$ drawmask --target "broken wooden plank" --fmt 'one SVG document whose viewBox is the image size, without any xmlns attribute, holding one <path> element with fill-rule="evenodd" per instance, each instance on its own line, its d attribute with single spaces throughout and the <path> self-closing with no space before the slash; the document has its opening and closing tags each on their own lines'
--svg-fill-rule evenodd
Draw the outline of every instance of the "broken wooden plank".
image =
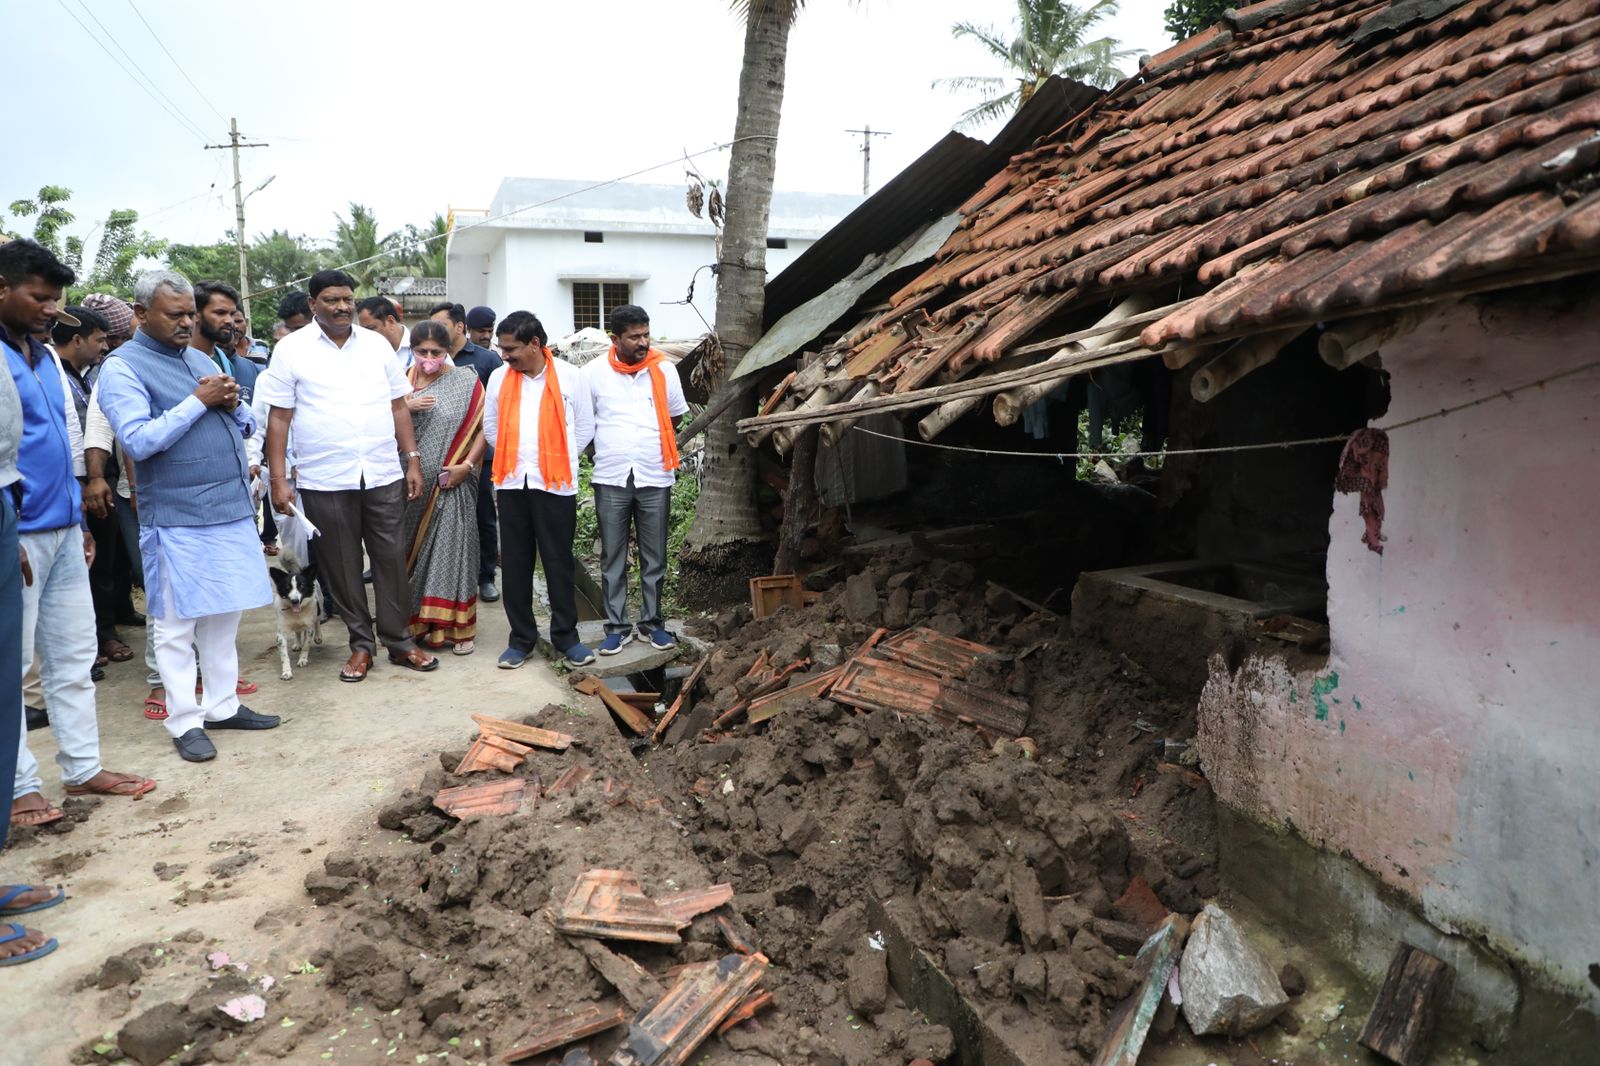
<svg viewBox="0 0 1600 1066">
<path fill-rule="evenodd" d="M 835 667 L 800 683 L 751 701 L 748 709 L 747 720 L 750 724 L 756 724 L 769 719 L 782 712 L 792 701 L 826 697 L 830 687 L 843 672 L 843 667 Z"/>
<path fill-rule="evenodd" d="M 494 769 L 509 773 L 514 772 L 532 750 L 529 746 L 489 733 L 482 733 L 473 743 L 456 769 L 455 773 L 468 773 Z"/>
<path fill-rule="evenodd" d="M 786 394 L 796 378 L 798 371 L 791 371 L 781 380 L 770 395 L 758 408 L 758 415 L 770 414 Z"/>
<path fill-rule="evenodd" d="M 650 716 L 619 698 L 617 694 L 601 680 L 590 675 L 583 675 L 572 684 L 578 692 L 598 696 L 607 707 L 634 733 L 641 736 L 649 735 L 653 731 L 654 723 Z"/>
<path fill-rule="evenodd" d="M 1394 955 L 1372 1011 L 1358 1039 L 1360 1044 L 1400 1066 L 1420 1066 L 1427 1061 L 1431 1042 L 1453 983 L 1453 970 L 1447 963 L 1411 945 L 1402 943 Z"/>
<path fill-rule="evenodd" d="M 475 713 L 470 716 L 483 732 L 529 745 L 556 751 L 566 751 L 574 742 L 575 738 L 570 735 Z"/>
<path fill-rule="evenodd" d="M 580 874 L 568 896 L 554 917 L 553 924 L 558 931 L 571 934 L 673 944 L 680 943 L 679 930 L 685 924 L 666 912 L 654 901 L 644 894 L 635 875 L 627 871 L 592 869 Z"/>
<path fill-rule="evenodd" d="M 648 709 L 653 708 L 660 699 L 660 692 L 616 691 L 617 697 L 627 702 Z"/>
<path fill-rule="evenodd" d="M 762 675 L 767 668 L 770 662 L 768 650 L 763 647 L 758 652 L 752 663 L 740 680 L 750 679 Z"/>
<path fill-rule="evenodd" d="M 624 1024 L 628 1021 L 628 1011 L 621 1007 L 590 1006 L 567 1016 L 554 1019 L 534 1028 L 523 1043 L 507 1052 L 501 1058 L 502 1063 L 517 1063 L 562 1046 Z"/>
<path fill-rule="evenodd" d="M 684 891 L 655 898 L 654 902 L 665 912 L 682 924 L 686 924 L 697 916 L 727 904 L 734 897 L 734 887 L 728 883 L 720 883 L 703 888 Z"/>
<path fill-rule="evenodd" d="M 730 954 L 719 960 L 715 967 L 684 973 L 656 1006 L 631 1021 L 627 1038 L 608 1061 L 611 1066 L 683 1066 L 697 1048 L 754 988 L 767 968 L 768 960 L 760 954 L 745 956 Z"/>
<path fill-rule="evenodd" d="M 985 730 L 1013 738 L 1021 737 L 1030 709 L 1025 701 L 950 678 L 940 678 L 882 660 L 857 656 L 846 665 L 843 673 L 830 691 L 830 698 L 837 702 L 867 711 L 888 710 L 900 713 L 927 714 L 944 721 L 974 724 Z"/>
<path fill-rule="evenodd" d="M 661 999 L 665 991 L 659 980 L 630 958 L 612 951 L 598 941 L 584 937 L 567 937 L 567 942 L 579 951 L 602 978 L 614 988 L 631 1010 L 642 1011 Z"/>
<path fill-rule="evenodd" d="M 680 688 L 677 696 L 658 724 L 651 737 L 652 744 L 659 745 L 669 726 L 689 700 L 693 690 L 709 663 L 710 655 L 702 658 Z"/>
<path fill-rule="evenodd" d="M 1169 915 L 1138 951 L 1134 970 L 1141 975 L 1141 981 L 1134 993 L 1114 1012 L 1111 1025 L 1093 1066 L 1135 1066 L 1179 955 L 1187 923 L 1180 915 Z"/>
<path fill-rule="evenodd" d="M 752 689 L 749 694 L 720 715 L 712 723 L 712 728 L 719 728 L 730 722 L 746 711 L 757 698 L 771 694 L 782 689 L 788 679 L 793 673 L 810 665 L 811 659 L 803 658 L 779 670 L 770 678 Z"/>
<path fill-rule="evenodd" d="M 520 809 L 529 785 L 526 779 L 515 778 L 480 786 L 459 786 L 439 790 L 434 799 L 434 806 L 448 814 L 463 820 L 478 817 L 509 815 Z M 536 787 L 531 791 L 536 798 L 539 792 Z"/>
</svg>

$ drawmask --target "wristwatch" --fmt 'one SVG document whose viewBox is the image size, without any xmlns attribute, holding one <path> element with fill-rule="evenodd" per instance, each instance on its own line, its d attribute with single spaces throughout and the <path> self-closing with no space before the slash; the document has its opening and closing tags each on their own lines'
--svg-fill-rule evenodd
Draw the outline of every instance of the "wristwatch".
<svg viewBox="0 0 1600 1066">
<path fill-rule="evenodd" d="M 421 456 L 420 451 L 412 451 L 406 451 L 401 453 L 402 458 L 410 460 L 409 459 L 415 458 L 420 460 Z"/>
</svg>

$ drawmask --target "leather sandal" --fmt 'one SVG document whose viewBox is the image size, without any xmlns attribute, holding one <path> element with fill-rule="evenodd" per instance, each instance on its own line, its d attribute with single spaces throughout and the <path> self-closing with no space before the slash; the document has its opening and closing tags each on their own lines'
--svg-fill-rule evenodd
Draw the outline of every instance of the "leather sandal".
<svg viewBox="0 0 1600 1066">
<path fill-rule="evenodd" d="M 437 657 L 430 655 L 419 648 L 412 648 L 403 655 L 389 654 L 389 661 L 392 665 L 401 666 L 420 672 L 428 672 L 437 668 L 439 664 Z"/>
<path fill-rule="evenodd" d="M 364 680 L 371 666 L 372 658 L 370 654 L 364 651 L 354 651 L 341 670 L 339 676 L 342 682 L 356 683 Z"/>
</svg>

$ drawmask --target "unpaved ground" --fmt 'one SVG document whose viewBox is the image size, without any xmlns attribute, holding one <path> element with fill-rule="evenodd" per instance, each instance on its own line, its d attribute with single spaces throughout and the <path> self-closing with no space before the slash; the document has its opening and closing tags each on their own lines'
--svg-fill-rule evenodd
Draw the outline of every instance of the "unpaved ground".
<svg viewBox="0 0 1600 1066">
<path fill-rule="evenodd" d="M 267 912 L 312 913 L 303 880 L 331 845 L 373 834 L 375 810 L 417 779 L 443 746 L 459 746 L 470 712 L 517 715 L 564 697 L 567 689 L 537 657 L 519 672 L 498 671 L 493 661 L 504 645 L 507 623 L 497 604 L 482 610 L 478 651 L 469 657 L 444 656 L 439 670 L 423 676 L 378 662 L 363 684 L 340 684 L 336 671 L 347 654 L 342 625 L 325 627 L 325 643 L 291 682 L 280 681 L 271 610 L 251 612 L 240 631 L 241 672 L 262 686 L 246 703 L 286 719 L 277 731 L 216 734 L 219 757 L 209 764 L 186 764 L 177 757 L 163 728 L 141 717 L 145 673 L 141 658 L 110 666 L 98 692 L 103 754 L 106 765 L 155 777 L 160 787 L 139 801 L 105 799 L 67 834 L 13 830 L 12 843 L 0 856 L 0 878 L 65 884 L 71 897 L 65 905 L 29 917 L 29 923 L 60 939 L 61 948 L 45 960 L 0 971 L 0 1063 L 66 1063 L 73 1048 L 162 997 L 162 984 L 194 976 L 171 959 L 139 983 L 139 999 L 130 1001 L 127 988 L 79 993 L 74 986 L 110 955 L 194 929 L 216 943 L 163 948 L 163 958 L 186 950 L 199 956 L 223 946 L 236 959 L 257 961 L 252 977 L 275 949 L 290 966 L 296 932 L 292 922 L 258 921 Z M 30 733 L 30 744 L 46 770 L 46 794 L 59 803 L 62 797 L 49 730 Z M 141 654 L 143 631 L 124 628 L 123 637 Z"/>
</svg>

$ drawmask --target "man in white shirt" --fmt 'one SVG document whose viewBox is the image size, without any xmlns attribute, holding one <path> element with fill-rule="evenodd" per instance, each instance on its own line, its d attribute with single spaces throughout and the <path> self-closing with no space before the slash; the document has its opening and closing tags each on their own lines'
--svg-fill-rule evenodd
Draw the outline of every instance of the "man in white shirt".
<svg viewBox="0 0 1600 1066">
<path fill-rule="evenodd" d="M 424 672 L 437 668 L 437 658 L 417 648 L 408 631 L 410 600 L 403 536 L 405 504 L 423 494 L 422 473 L 411 418 L 403 398 L 411 391 L 388 341 L 375 332 L 355 325 L 354 279 L 340 270 L 324 270 L 308 282 L 313 321 L 280 341 L 256 386 L 257 395 L 271 408 L 265 445 L 273 504 L 278 514 L 290 514 L 298 486 L 308 520 L 320 530 L 318 558 L 329 579 L 336 607 L 349 629 L 352 654 L 340 672 L 341 681 L 358 682 L 366 677 L 379 640 L 387 647 L 391 663 Z M 377 606 L 376 635 L 363 581 L 363 548 L 370 561 Z M 286 446 L 292 420 L 296 461 L 296 483 L 291 485 L 286 472 Z"/>
<path fill-rule="evenodd" d="M 586 376 L 576 366 L 556 358 L 548 349 L 546 331 L 536 316 L 518 310 L 499 323 L 498 334 L 504 364 L 491 374 L 486 388 L 484 430 L 487 441 L 495 448 L 492 470 L 500 534 L 503 599 L 510 627 L 508 646 L 497 662 L 503 670 L 521 667 L 540 639 L 533 607 L 533 580 L 535 560 L 542 560 L 551 605 L 550 642 L 575 667 L 594 662 L 594 653 L 578 640 L 573 542 L 576 523 L 578 457 L 593 437 L 592 410 Z"/>
<path fill-rule="evenodd" d="M 674 432 L 687 406 L 676 368 L 663 353 L 650 347 L 649 317 L 638 305 L 623 305 L 612 310 L 608 325 L 614 342 L 606 358 L 597 358 L 584 366 L 593 406 L 595 455 L 593 482 L 602 543 L 602 587 L 607 610 L 606 635 L 598 651 L 603 655 L 615 654 L 635 635 L 626 608 L 628 548 L 630 524 L 637 533 L 642 597 L 638 634 L 660 650 L 674 647 L 677 639 L 666 629 L 659 605 L 666 571 L 671 494 L 679 462 Z"/>
<path fill-rule="evenodd" d="M 393 348 L 402 370 L 409 369 L 413 361 L 410 344 L 410 330 L 403 323 L 392 301 L 382 295 L 362 299 L 357 305 L 358 324 L 363 328 L 372 330 L 383 336 Z"/>
</svg>

